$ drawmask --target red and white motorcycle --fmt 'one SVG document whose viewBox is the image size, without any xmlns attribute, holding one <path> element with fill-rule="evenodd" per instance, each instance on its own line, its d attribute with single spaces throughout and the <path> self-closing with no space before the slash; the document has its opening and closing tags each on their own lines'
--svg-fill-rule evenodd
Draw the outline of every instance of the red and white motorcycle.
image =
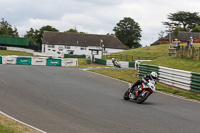
<svg viewBox="0 0 200 133">
<path fill-rule="evenodd" d="M 137 100 L 135 101 L 139 104 L 142 103 L 152 94 L 156 92 L 156 84 L 155 80 L 147 80 L 149 81 L 141 80 L 143 81 L 141 85 L 136 86 L 133 91 L 134 93 L 134 91 L 138 91 L 139 89 L 140 94 L 139 92 L 138 96 L 134 95 L 136 94 L 130 93 L 130 90 L 133 84 L 129 83 L 129 85 L 127 86 L 129 86 L 127 91 L 125 92 L 123 97 L 125 101 L 126 100 Z"/>
</svg>

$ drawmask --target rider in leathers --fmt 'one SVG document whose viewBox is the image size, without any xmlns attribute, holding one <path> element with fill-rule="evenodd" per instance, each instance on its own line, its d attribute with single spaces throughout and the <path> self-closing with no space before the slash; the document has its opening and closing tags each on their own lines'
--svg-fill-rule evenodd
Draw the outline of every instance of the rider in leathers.
<svg viewBox="0 0 200 133">
<path fill-rule="evenodd" d="M 150 78 L 150 80 L 154 79 L 156 83 L 157 75 L 157 73 L 155 72 L 150 73 L 152 74 L 147 74 L 143 76 L 141 80 L 139 80 L 134 84 L 133 85 L 130 90 L 130 93 L 136 94 L 134 95 L 137 97 L 141 90 L 137 90 L 133 92 L 135 86 L 141 85 L 143 81 L 144 82 L 148 82 L 149 80 Z"/>
</svg>

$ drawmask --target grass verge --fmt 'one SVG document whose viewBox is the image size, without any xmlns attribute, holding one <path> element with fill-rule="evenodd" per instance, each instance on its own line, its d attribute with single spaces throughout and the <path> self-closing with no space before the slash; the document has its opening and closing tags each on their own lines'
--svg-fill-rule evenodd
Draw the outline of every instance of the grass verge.
<svg viewBox="0 0 200 133">
<path fill-rule="evenodd" d="M 24 52 L 14 51 L 4 50 L 0 50 L 0 55 L 14 55 L 27 56 L 33 56 L 33 54 Z"/>
<path fill-rule="evenodd" d="M 28 128 L 28 127 L 21 124 L 10 119 L 5 116 L 0 114 L 0 133 L 39 133 L 39 132 L 30 128 Z"/>
<path fill-rule="evenodd" d="M 92 70 L 88 70 L 90 71 L 98 73 L 115 78 L 125 81 L 133 83 L 140 79 L 141 78 L 137 77 L 137 71 L 135 70 L 112 69 L 94 69 Z M 158 82 L 157 86 L 157 90 L 177 95 L 182 96 L 188 99 L 192 99 L 200 101 L 200 95 L 196 93 L 186 91 L 173 87 L 168 86 Z"/>
</svg>

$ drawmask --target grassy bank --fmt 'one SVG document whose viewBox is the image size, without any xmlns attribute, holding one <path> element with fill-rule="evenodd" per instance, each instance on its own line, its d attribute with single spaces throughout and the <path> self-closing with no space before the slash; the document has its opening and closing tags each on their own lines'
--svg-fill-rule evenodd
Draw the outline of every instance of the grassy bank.
<svg viewBox="0 0 200 133">
<path fill-rule="evenodd" d="M 140 48 L 128 50 L 120 52 L 117 53 L 122 54 L 123 54 L 135 56 L 146 57 L 158 57 L 163 56 L 168 54 L 168 51 L 169 45 L 155 45 L 157 46 L 152 46 Z"/>
<path fill-rule="evenodd" d="M 143 62 L 143 64 L 149 64 L 158 66 L 162 66 L 171 68 L 183 70 L 188 71 L 200 73 L 200 61 L 197 61 L 189 59 L 183 58 L 179 58 L 167 56 L 164 56 L 160 57 L 150 62 Z"/>
<path fill-rule="evenodd" d="M 137 71 L 135 70 L 131 70 L 115 69 L 93 69 L 95 70 L 90 70 L 90 71 L 98 73 L 109 76 L 115 78 L 125 81 L 133 83 L 140 79 L 141 78 L 137 77 Z M 200 95 L 195 93 L 189 92 L 183 90 L 177 89 L 179 88 L 172 87 L 158 83 L 157 86 L 157 90 L 177 95 L 182 96 L 189 99 L 199 100 L 200 102 Z"/>
</svg>

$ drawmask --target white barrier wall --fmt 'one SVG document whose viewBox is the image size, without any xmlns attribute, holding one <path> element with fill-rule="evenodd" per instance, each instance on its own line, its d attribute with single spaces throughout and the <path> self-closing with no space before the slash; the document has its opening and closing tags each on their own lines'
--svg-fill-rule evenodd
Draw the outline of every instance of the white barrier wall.
<svg viewBox="0 0 200 133">
<path fill-rule="evenodd" d="M 129 68 L 129 62 L 121 61 L 118 62 L 120 63 L 122 68 Z"/>
<path fill-rule="evenodd" d="M 153 61 L 151 60 L 135 60 L 135 70 L 138 70 L 139 68 L 140 63 L 142 62 L 149 61 Z"/>
<path fill-rule="evenodd" d="M 191 81 L 191 76 L 192 76 L 191 72 L 187 71 L 180 70 L 176 69 L 166 68 L 168 67 L 163 67 L 159 66 L 159 82 L 165 83 L 165 84 L 174 86 L 180 88 L 187 90 L 189 90 L 192 88 L 190 87 Z"/>
<path fill-rule="evenodd" d="M 46 65 L 46 61 L 47 57 L 33 57 L 31 63 L 33 65 Z"/>
<path fill-rule="evenodd" d="M 15 58 L 19 57 L 14 55 L 12 56 L 2 56 L 2 64 L 16 64 L 16 60 L 18 60 Z"/>
<path fill-rule="evenodd" d="M 119 61 L 119 65 L 120 64 L 122 68 L 129 68 L 129 62 L 123 61 Z M 106 66 L 113 66 L 112 60 L 106 60 Z"/>
<path fill-rule="evenodd" d="M 67 59 L 62 59 L 62 66 L 78 66 L 78 59 L 70 58 L 65 58 Z"/>
<path fill-rule="evenodd" d="M 30 53 L 34 53 L 34 50 L 27 49 L 25 48 L 11 47 L 7 47 L 6 46 L 7 50 L 13 51 L 17 51 Z"/>
</svg>

